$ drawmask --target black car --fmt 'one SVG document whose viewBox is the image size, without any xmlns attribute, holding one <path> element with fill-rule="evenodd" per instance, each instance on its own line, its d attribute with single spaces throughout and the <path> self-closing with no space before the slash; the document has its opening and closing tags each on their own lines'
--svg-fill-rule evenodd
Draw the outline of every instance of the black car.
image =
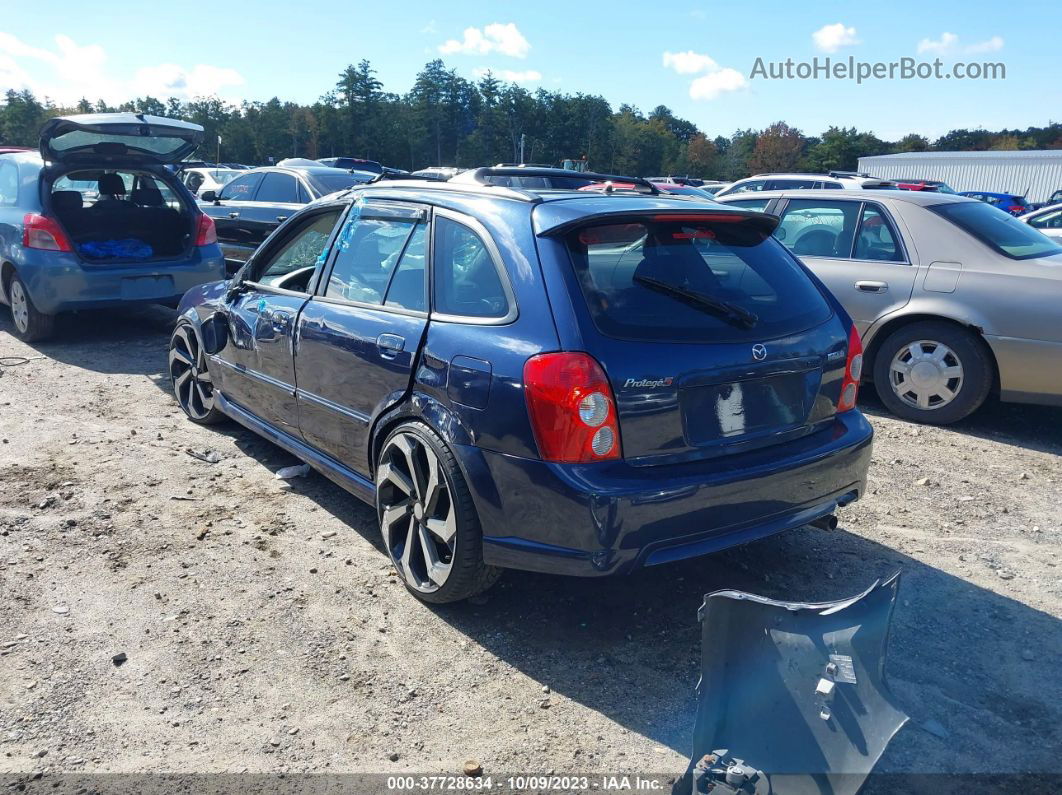
<svg viewBox="0 0 1062 795">
<path fill-rule="evenodd" d="M 395 170 L 386 168 L 376 161 L 361 158 L 349 157 L 331 157 L 327 158 L 322 158 L 317 161 L 325 166 L 348 170 L 365 171 L 377 174 Z"/>
<path fill-rule="evenodd" d="M 371 180 L 375 174 L 320 166 L 316 167 L 264 167 L 249 170 L 224 186 L 220 192 L 204 191 L 199 198 L 202 211 L 214 220 L 218 237 L 229 271 L 234 272 L 274 230 L 281 223 L 311 201 Z"/>
</svg>

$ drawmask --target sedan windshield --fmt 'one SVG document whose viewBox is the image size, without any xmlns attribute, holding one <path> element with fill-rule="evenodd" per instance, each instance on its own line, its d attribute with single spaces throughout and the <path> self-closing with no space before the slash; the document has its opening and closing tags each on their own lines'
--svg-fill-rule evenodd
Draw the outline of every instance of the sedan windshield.
<svg viewBox="0 0 1062 795">
<path fill-rule="evenodd" d="M 1011 259 L 1027 259 L 1062 254 L 1062 248 L 1053 240 L 1029 225 L 998 208 L 979 201 L 972 201 L 934 205 L 927 208 L 950 221 L 996 251 Z"/>
</svg>

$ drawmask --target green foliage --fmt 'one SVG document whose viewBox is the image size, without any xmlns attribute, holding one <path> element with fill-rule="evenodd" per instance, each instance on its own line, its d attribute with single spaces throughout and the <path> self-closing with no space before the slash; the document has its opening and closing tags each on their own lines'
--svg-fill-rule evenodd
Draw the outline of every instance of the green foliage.
<svg viewBox="0 0 1062 795">
<path fill-rule="evenodd" d="M 204 142 L 198 157 L 216 159 L 221 136 L 220 160 L 262 165 L 288 157 L 356 156 L 370 158 L 395 167 L 415 169 L 431 165 L 474 166 L 518 161 L 523 140 L 525 161 L 558 165 L 562 160 L 586 158 L 593 169 L 647 176 L 674 174 L 733 180 L 758 172 L 853 170 L 860 156 L 904 151 L 1062 148 L 1062 123 L 1013 131 L 954 130 L 932 142 L 914 132 L 892 144 L 854 128 L 831 127 L 819 137 L 809 137 L 780 121 L 763 130 L 748 129 L 710 139 L 692 122 L 675 116 L 667 106 L 659 105 L 647 115 L 629 104 L 614 110 L 602 96 L 537 90 L 533 93 L 514 83 L 505 83 L 489 72 L 472 83 L 437 59 L 426 64 L 404 96 L 386 92 L 367 59 L 347 67 L 338 75 L 334 88 L 307 106 L 274 98 L 266 102 L 243 102 L 237 107 L 215 97 L 197 97 L 188 101 L 150 97 L 135 98 L 115 108 L 83 97 L 74 107 L 62 107 L 25 91 L 8 90 L 0 107 L 0 143 L 35 146 L 42 123 L 53 116 L 75 113 L 127 111 L 185 119 L 204 126 Z"/>
</svg>

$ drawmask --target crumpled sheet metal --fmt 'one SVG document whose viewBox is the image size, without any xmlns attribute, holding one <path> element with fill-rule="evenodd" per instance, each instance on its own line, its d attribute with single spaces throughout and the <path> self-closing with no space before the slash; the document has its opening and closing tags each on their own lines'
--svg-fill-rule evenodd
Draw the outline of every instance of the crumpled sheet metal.
<svg viewBox="0 0 1062 795">
<path fill-rule="evenodd" d="M 885 663 L 891 618 L 899 585 L 899 572 L 852 598 L 828 603 L 783 602 L 729 589 L 708 594 L 698 614 L 702 623 L 702 668 L 691 764 L 685 776 L 675 784 L 675 793 L 691 793 L 694 769 L 700 759 L 717 749 L 728 749 L 728 755 L 767 775 L 770 792 L 782 795 L 855 795 L 893 737 L 908 719 L 897 705 L 885 679 Z M 702 780 L 701 787 L 714 793 L 765 791 L 763 780 L 739 790 Z"/>
</svg>

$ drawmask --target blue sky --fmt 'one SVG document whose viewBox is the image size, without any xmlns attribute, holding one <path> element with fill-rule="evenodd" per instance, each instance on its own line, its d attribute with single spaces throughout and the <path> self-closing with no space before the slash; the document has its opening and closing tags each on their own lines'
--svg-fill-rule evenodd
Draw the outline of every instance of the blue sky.
<svg viewBox="0 0 1062 795">
<path fill-rule="evenodd" d="M 646 111 L 663 103 L 713 136 L 783 120 L 813 135 L 832 125 L 854 126 L 891 139 L 913 131 L 933 138 L 953 128 L 1025 127 L 1062 119 L 1059 36 L 1062 25 L 1062 3 L 1040 0 L 1015 4 L 995 1 L 866 3 L 689 1 L 535 2 L 362 2 L 319 0 L 304 5 L 285 1 L 195 3 L 191 18 L 182 21 L 171 3 L 52 0 L 43 14 L 41 4 L 15 0 L 0 14 L 0 89 L 27 87 L 66 101 L 84 94 L 114 101 L 149 92 L 159 97 L 214 93 L 231 100 L 279 98 L 310 102 L 334 85 L 336 75 L 347 63 L 370 59 L 388 91 L 405 92 L 424 63 L 438 56 L 469 79 L 488 68 L 532 88 L 602 94 L 615 106 L 628 101 Z M 862 61 L 927 60 L 1004 62 L 1006 80 L 881 80 L 864 83 L 823 79 L 770 81 L 748 77 L 758 56 L 767 61 L 849 58 Z"/>
</svg>

